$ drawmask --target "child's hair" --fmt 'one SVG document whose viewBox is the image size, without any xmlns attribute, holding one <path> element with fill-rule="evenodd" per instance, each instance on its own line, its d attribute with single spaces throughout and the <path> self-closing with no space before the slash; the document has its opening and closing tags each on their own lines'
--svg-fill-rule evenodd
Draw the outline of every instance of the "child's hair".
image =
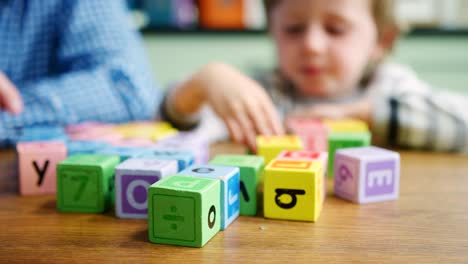
<svg viewBox="0 0 468 264">
<path fill-rule="evenodd" d="M 394 8 L 395 10 L 394 4 L 394 0 L 370 0 L 371 7 L 371 11 L 375 21 L 379 34 L 382 34 L 386 27 L 390 26 L 393 27 L 397 27 L 397 21 L 395 15 Z M 263 0 L 266 16 L 267 16 L 268 24 L 270 24 L 271 18 L 271 12 L 275 6 L 279 4 L 281 0 Z"/>
</svg>

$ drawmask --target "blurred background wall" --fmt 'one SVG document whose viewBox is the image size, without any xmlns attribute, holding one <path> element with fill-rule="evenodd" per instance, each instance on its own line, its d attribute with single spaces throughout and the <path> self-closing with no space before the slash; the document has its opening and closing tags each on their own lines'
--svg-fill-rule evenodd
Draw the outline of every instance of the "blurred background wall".
<svg viewBox="0 0 468 264">
<path fill-rule="evenodd" d="M 157 80 L 165 87 L 170 83 L 184 78 L 201 66 L 211 61 L 223 61 L 234 65 L 248 73 L 258 70 L 272 68 L 275 64 L 273 47 L 265 29 L 265 20 L 261 0 L 127 0 L 132 11 L 132 19 L 137 27 L 143 31 L 146 48 Z M 396 12 L 401 23 L 410 29 L 400 40 L 391 59 L 411 66 L 424 79 L 435 87 L 468 93 L 468 0 L 397 0 Z"/>
</svg>

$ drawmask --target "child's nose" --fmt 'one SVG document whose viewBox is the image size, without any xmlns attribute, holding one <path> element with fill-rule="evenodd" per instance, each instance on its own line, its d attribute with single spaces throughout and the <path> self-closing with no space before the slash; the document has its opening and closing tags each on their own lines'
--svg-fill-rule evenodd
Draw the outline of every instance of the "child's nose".
<svg viewBox="0 0 468 264">
<path fill-rule="evenodd" d="M 324 31 L 320 27 L 316 26 L 312 26 L 307 29 L 304 39 L 304 44 L 305 50 L 309 53 L 320 54 L 324 52 L 326 48 L 327 42 L 326 35 Z"/>
</svg>

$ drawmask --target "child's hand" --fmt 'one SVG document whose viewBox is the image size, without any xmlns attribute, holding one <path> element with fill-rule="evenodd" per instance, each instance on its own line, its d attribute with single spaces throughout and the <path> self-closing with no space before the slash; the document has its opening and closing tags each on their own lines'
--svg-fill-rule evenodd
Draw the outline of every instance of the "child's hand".
<svg viewBox="0 0 468 264">
<path fill-rule="evenodd" d="M 23 106 L 21 95 L 17 89 L 4 74 L 0 70 L 0 110 L 5 110 L 10 112 L 14 114 L 18 114 L 22 112 Z"/>
<path fill-rule="evenodd" d="M 231 67 L 220 63 L 213 63 L 206 66 L 178 89 L 173 97 L 175 101 L 174 105 L 179 113 L 192 113 L 199 108 L 201 104 L 207 103 L 212 107 L 215 112 L 224 122 L 228 128 L 231 138 L 238 143 L 244 143 L 255 150 L 256 148 L 256 135 L 260 134 L 265 135 L 280 135 L 284 133 L 284 129 L 280 120 L 279 116 L 270 99 L 261 86 L 257 83 Z M 182 99 L 186 96 L 190 96 L 190 98 Z M 188 105 L 187 101 L 191 101 Z"/>
<path fill-rule="evenodd" d="M 370 97 L 366 96 L 361 99 L 355 102 L 346 104 L 320 104 L 307 108 L 299 109 L 293 113 L 291 113 L 289 117 L 302 117 L 322 119 L 341 119 L 350 118 L 359 119 L 365 122 L 371 127 L 372 105 Z"/>
</svg>

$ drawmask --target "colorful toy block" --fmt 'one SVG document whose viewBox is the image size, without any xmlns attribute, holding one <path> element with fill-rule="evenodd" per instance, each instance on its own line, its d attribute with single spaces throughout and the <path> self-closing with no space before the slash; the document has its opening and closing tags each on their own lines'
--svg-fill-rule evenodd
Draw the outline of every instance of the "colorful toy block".
<svg viewBox="0 0 468 264">
<path fill-rule="evenodd" d="M 111 142 L 112 145 L 118 147 L 127 147 L 132 148 L 145 147 L 149 147 L 155 144 L 154 143 L 154 142 L 148 139 L 144 138 L 122 138 L 124 139 L 115 140 Z"/>
<path fill-rule="evenodd" d="M 257 147 L 259 156 L 263 156 L 265 160 L 265 164 L 267 164 L 272 160 L 278 156 L 282 151 L 287 150 L 303 150 L 303 145 L 302 140 L 297 136 L 269 136 L 271 137 L 263 136 L 257 136 Z"/>
<path fill-rule="evenodd" d="M 322 163 L 318 161 L 308 160 L 275 159 L 268 164 L 265 168 L 264 191 L 264 214 L 265 218 L 292 220 L 307 221 L 317 221 L 323 206 L 323 180 Z"/>
<path fill-rule="evenodd" d="M 372 147 L 352 148 L 338 150 L 335 156 L 335 166 L 334 191 L 337 196 L 356 203 L 365 203 L 378 202 L 398 199 L 399 193 L 400 169 L 400 157 L 398 153 L 392 151 L 370 146 Z"/>
<path fill-rule="evenodd" d="M 194 158 L 195 160 L 194 154 L 190 151 L 179 150 L 175 150 L 156 148 L 151 148 L 151 153 L 143 154 L 145 155 L 141 155 L 138 157 L 144 158 L 148 158 L 166 160 L 176 160 L 178 164 L 178 171 L 181 171 L 190 166 L 194 164 Z"/>
<path fill-rule="evenodd" d="M 210 164 L 215 165 L 238 167 L 240 171 L 240 190 L 242 199 L 240 201 L 240 215 L 253 216 L 257 214 L 257 189 L 259 180 L 263 177 L 264 158 L 262 157 L 250 155 L 219 155 L 210 161 Z"/>
<path fill-rule="evenodd" d="M 151 140 L 158 140 L 175 135 L 179 132 L 168 123 L 164 122 L 159 123 L 149 122 L 136 122 L 134 123 L 130 123 L 117 126 L 112 130 L 120 134 L 125 138 L 143 138 Z"/>
<path fill-rule="evenodd" d="M 299 136 L 302 140 L 304 144 L 304 149 L 311 151 L 318 152 L 328 152 L 328 137 L 329 129 L 321 122 L 315 119 L 297 118 L 289 118 L 286 123 L 288 130 L 293 134 Z"/>
<path fill-rule="evenodd" d="M 305 151 L 285 151 L 280 154 L 277 158 L 278 159 L 304 160 L 309 160 L 318 161 L 322 163 L 323 181 L 323 199 L 327 198 L 326 197 L 327 191 L 326 179 L 328 162 L 328 152 L 317 152 L 309 151 L 303 150 Z"/>
<path fill-rule="evenodd" d="M 225 230 L 239 215 L 240 205 L 240 177 L 239 168 L 235 167 L 231 167 L 214 165 L 194 165 L 178 173 L 178 175 L 202 178 L 218 179 L 221 180 L 220 200 L 221 230 Z"/>
<path fill-rule="evenodd" d="M 66 127 L 65 128 L 66 133 L 71 134 L 69 135 L 84 133 L 89 133 L 93 134 L 97 132 L 94 131 L 110 130 L 115 125 L 110 124 L 95 122 L 84 122 L 76 124 L 70 125 Z"/>
<path fill-rule="evenodd" d="M 206 164 L 209 160 L 210 153 L 209 150 L 209 143 L 204 136 L 194 132 L 184 132 L 157 142 L 153 149 L 161 149 L 168 150 L 166 149 L 175 150 L 180 150 L 191 151 L 195 156 L 194 164 Z"/>
<path fill-rule="evenodd" d="M 75 155 L 61 162 L 57 166 L 57 209 L 62 212 L 102 213 L 110 207 L 111 203 L 111 197 L 115 168 L 120 162 L 119 156 L 95 155 Z"/>
<path fill-rule="evenodd" d="M 108 144 L 104 142 L 88 141 L 68 141 L 67 144 L 68 156 L 72 156 L 80 154 L 93 154 L 99 150 L 105 148 L 109 146 Z"/>
<path fill-rule="evenodd" d="M 196 177 L 191 177 L 177 175 L 165 178 L 151 185 L 148 192 L 148 220 L 149 238 L 150 242 L 157 243 L 195 247 L 203 247 L 220 229 L 220 201 L 219 197 L 221 188 L 219 180 Z"/>
<path fill-rule="evenodd" d="M 17 144 L 19 172 L 19 191 L 21 195 L 46 194 L 56 194 L 56 164 L 63 160 L 65 160 L 67 156 L 67 150 L 64 143 L 56 142 L 25 142 Z"/>
<path fill-rule="evenodd" d="M 14 140 L 17 142 L 34 142 L 38 141 L 42 142 L 51 141 L 66 142 L 68 138 L 63 128 L 59 126 L 34 126 L 30 127 L 25 127 L 19 131 L 19 137 Z"/>
<path fill-rule="evenodd" d="M 104 155 L 120 156 L 120 161 L 122 162 L 130 158 L 136 158 L 151 154 L 152 152 L 150 149 L 144 148 L 119 147 L 113 146 L 108 146 L 108 147 L 100 149 L 95 152 L 95 154 Z"/>
<path fill-rule="evenodd" d="M 167 176 L 177 173 L 177 162 L 173 160 L 138 159 L 137 159 L 130 158 L 125 161 L 116 167 L 115 186 L 115 205 L 116 215 L 121 218 L 128 218 L 143 219 L 147 218 L 148 211 L 147 198 L 147 192 L 150 185 Z"/>
<path fill-rule="evenodd" d="M 337 133 L 351 133 L 368 132 L 369 130 L 368 126 L 364 121 L 356 119 L 342 119 L 334 120 L 330 119 L 326 119 L 324 120 L 323 121 L 324 125 L 329 128 L 330 132 Z"/>
<path fill-rule="evenodd" d="M 360 147 L 369 146 L 371 142 L 371 136 L 370 132 L 363 132 L 357 133 L 330 133 L 328 140 L 329 150 L 328 168 L 327 175 L 332 178 L 334 174 L 333 168 L 334 158 L 335 153 L 338 149 L 347 148 Z"/>
</svg>

